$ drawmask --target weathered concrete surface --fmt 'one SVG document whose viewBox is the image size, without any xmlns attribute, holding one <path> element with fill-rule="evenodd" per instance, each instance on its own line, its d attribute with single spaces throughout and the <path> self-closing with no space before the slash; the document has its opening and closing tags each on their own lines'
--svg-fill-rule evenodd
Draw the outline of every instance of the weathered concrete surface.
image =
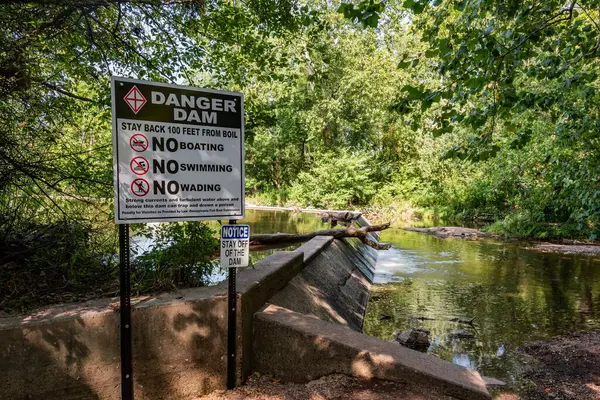
<svg viewBox="0 0 600 400">
<path fill-rule="evenodd" d="M 448 395 L 463 399 L 491 399 L 484 382 L 477 372 L 403 347 L 398 345 L 352 331 L 344 327 L 272 305 L 261 312 L 255 314 L 253 367 L 256 371 L 266 374 L 271 374 L 286 381 L 304 382 L 316 379 L 327 375 L 340 373 L 366 379 L 378 379 L 424 385 Z"/>
<path fill-rule="evenodd" d="M 299 253 L 303 253 L 303 260 L 306 265 L 310 264 L 318 254 L 319 254 L 330 245 L 333 240 L 333 237 L 327 236 L 318 236 L 303 244 L 293 252 Z"/>
<path fill-rule="evenodd" d="M 37 318 L 22 318 L 18 324 L 10 324 L 4 319 L 0 328 L 0 374 L 2 381 L 0 388 L 0 399 L 114 399 L 120 397 L 119 315 L 109 307 L 96 301 L 93 308 L 60 310 L 58 306 Z M 183 299 L 178 300 L 168 296 L 138 302 L 133 308 L 132 317 L 134 352 L 134 367 L 137 398 L 174 399 L 184 396 L 205 393 L 221 387 L 225 384 L 225 364 L 220 361 L 226 353 L 226 297 L 221 288 L 216 287 L 193 291 L 182 291 Z"/>
<path fill-rule="evenodd" d="M 284 288 L 269 299 L 269 303 L 277 305 L 306 315 L 310 315 L 327 321 L 343 325 L 361 332 L 368 299 L 370 284 L 362 272 L 374 267 L 376 257 L 365 257 L 360 254 L 363 250 L 354 243 L 362 243 L 356 240 L 333 240 L 329 237 L 321 237 L 317 242 L 310 241 L 298 250 L 309 254 L 309 264 L 288 283 Z M 310 251 L 316 248 L 321 248 L 321 251 Z"/>
<path fill-rule="evenodd" d="M 372 283 L 374 279 L 378 254 L 378 250 L 366 245 L 360 241 L 347 238 L 343 238 L 342 240 L 348 247 L 350 251 L 346 251 L 349 261 L 352 265 L 356 266 L 369 282 Z M 378 238 L 374 237 L 372 233 L 367 233 L 371 240 L 378 240 Z"/>
<path fill-rule="evenodd" d="M 245 270 L 240 273 L 237 281 L 238 299 L 238 322 L 237 331 L 238 335 L 237 346 L 237 376 L 238 384 L 242 383 L 245 376 L 250 373 L 251 364 L 253 319 L 254 313 L 264 306 L 268 299 L 280 290 L 295 276 L 304 268 L 303 252 L 277 252 L 257 263 L 254 268 Z"/>
<path fill-rule="evenodd" d="M 17 318 L 0 318 L 0 400 L 37 399 L 115 399 L 120 397 L 119 313 L 117 299 L 101 299 L 82 304 L 48 308 L 36 314 Z M 132 318 L 134 353 L 134 375 L 136 399 L 178 399 L 205 394 L 226 387 L 227 301 L 227 282 L 214 287 L 191 289 L 155 296 L 134 299 Z M 243 380 L 242 371 L 249 368 L 251 351 L 252 315 L 276 292 L 303 267 L 303 254 L 294 252 L 278 252 L 257 263 L 254 268 L 241 271 L 238 275 L 238 381 Z"/>
</svg>

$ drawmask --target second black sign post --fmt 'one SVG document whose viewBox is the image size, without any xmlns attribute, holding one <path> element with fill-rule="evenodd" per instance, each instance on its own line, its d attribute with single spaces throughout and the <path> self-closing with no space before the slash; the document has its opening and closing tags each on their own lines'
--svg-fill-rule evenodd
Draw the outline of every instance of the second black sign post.
<svg viewBox="0 0 600 400">
<path fill-rule="evenodd" d="M 234 389 L 236 382 L 236 375 L 235 371 L 236 363 L 236 319 L 237 297 L 236 279 L 237 269 L 235 268 L 228 268 L 228 332 L 227 349 L 228 353 L 227 362 L 227 389 Z M 230 220 L 228 224 L 236 224 L 236 220 Z"/>
</svg>

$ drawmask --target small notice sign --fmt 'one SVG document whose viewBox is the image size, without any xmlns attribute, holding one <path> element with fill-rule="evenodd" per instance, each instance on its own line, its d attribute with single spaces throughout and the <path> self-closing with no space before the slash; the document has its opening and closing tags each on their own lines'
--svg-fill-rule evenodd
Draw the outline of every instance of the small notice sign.
<svg viewBox="0 0 600 400">
<path fill-rule="evenodd" d="M 249 265 L 249 237 L 250 229 L 248 225 L 222 225 L 221 230 L 221 245 L 220 256 L 221 266 L 226 268 L 245 267 Z"/>
<path fill-rule="evenodd" d="M 239 219 L 244 217 L 244 142 L 243 97 L 241 93 L 206 89 L 112 77 L 113 147 L 115 194 L 115 220 L 117 224 L 218 219 Z"/>
</svg>

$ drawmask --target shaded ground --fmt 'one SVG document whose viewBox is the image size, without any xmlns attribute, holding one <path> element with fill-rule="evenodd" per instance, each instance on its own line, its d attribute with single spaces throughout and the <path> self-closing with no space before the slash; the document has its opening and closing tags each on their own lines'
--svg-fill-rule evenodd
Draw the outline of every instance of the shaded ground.
<svg viewBox="0 0 600 400">
<path fill-rule="evenodd" d="M 536 362 L 535 367 L 523 377 L 533 383 L 524 394 L 524 398 L 535 399 L 572 399 L 583 400 L 600 399 L 600 330 L 575 333 L 566 336 L 548 341 L 538 342 L 525 347 L 523 351 L 534 358 Z"/>
<path fill-rule="evenodd" d="M 331 375 L 305 384 L 281 383 L 277 380 L 266 376 L 259 377 L 251 376 L 245 385 L 229 392 L 219 391 L 197 399 L 208 400 L 240 400 L 244 399 L 257 400 L 334 400 L 394 400 L 398 399 L 415 400 L 431 400 L 435 399 L 450 400 L 454 398 L 433 392 L 428 388 L 418 386 L 412 387 L 394 382 L 375 380 L 367 382 L 358 380 L 344 375 Z"/>
</svg>

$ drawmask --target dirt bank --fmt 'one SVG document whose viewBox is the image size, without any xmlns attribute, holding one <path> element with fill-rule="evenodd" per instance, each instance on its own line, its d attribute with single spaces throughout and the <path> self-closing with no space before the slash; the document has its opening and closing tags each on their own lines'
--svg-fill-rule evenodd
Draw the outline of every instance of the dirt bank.
<svg viewBox="0 0 600 400">
<path fill-rule="evenodd" d="M 548 341 L 539 342 L 529 345 L 523 349 L 523 352 L 534 358 L 535 366 L 523 377 L 532 383 L 522 397 L 530 399 L 572 399 L 583 400 L 600 399 L 600 330 L 575 333 L 559 338 Z"/>
<path fill-rule="evenodd" d="M 565 243 L 538 242 L 533 240 L 529 240 L 521 238 L 514 238 L 508 240 L 518 240 L 531 242 L 523 248 L 528 250 L 544 252 L 552 252 L 564 254 L 600 256 L 600 244 L 585 242 L 569 241 L 565 240 Z M 460 227 L 445 227 L 415 228 L 408 227 L 400 229 L 408 231 L 430 234 L 443 239 L 450 238 L 456 238 L 474 240 L 485 238 L 498 239 L 503 239 L 501 236 L 481 231 L 477 229 Z"/>
<path fill-rule="evenodd" d="M 596 256 L 600 255 L 600 245 L 576 244 L 565 244 L 543 243 L 534 243 L 533 245 L 525 248 L 529 250 L 539 251 L 544 252 L 552 252 L 564 254 L 583 255 L 589 255 Z"/>
<path fill-rule="evenodd" d="M 327 399 L 346 400 L 394 400 L 398 399 L 413 400 L 450 400 L 454 398 L 432 392 L 429 388 L 419 387 L 412 387 L 394 382 L 375 380 L 366 382 L 342 375 L 332 375 L 304 384 L 282 383 L 275 379 L 265 376 L 260 377 L 254 376 L 250 377 L 245 385 L 229 392 L 219 391 L 197 399 L 198 400 L 278 400 L 282 399 L 289 400 L 304 400 L 308 399 L 323 400 Z"/>
<path fill-rule="evenodd" d="M 500 236 L 484 232 L 477 229 L 460 227 L 442 227 L 420 228 L 415 228 L 407 227 L 402 229 L 408 231 L 430 234 L 444 239 L 449 237 L 456 238 L 469 239 L 492 238 L 500 238 Z"/>
</svg>

